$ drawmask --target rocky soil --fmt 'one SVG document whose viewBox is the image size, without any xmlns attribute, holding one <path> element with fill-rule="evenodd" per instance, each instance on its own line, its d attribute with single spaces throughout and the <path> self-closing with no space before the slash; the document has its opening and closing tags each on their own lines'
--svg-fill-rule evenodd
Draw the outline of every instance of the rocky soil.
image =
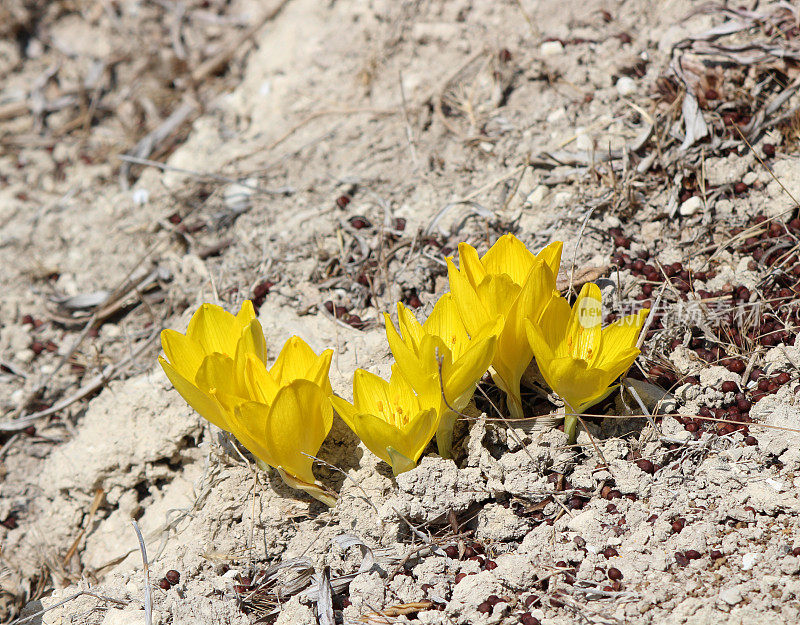
<svg viewBox="0 0 800 625">
<path fill-rule="evenodd" d="M 441 624 L 702 623 L 796 623 L 800 618 L 800 350 L 796 343 L 800 270 L 798 13 L 785 2 L 753 6 L 636 0 L 374 1 L 138 0 L 9 0 L 0 7 L 0 253 L 0 622 L 9 623 L 142 624 L 148 588 L 155 623 L 421 623 Z M 184 329 L 193 309 L 208 300 L 236 310 L 243 299 L 254 299 L 273 355 L 291 334 L 301 334 L 315 349 L 334 348 L 333 390 L 348 397 L 353 370 L 360 366 L 386 376 L 391 363 L 380 316 L 401 300 L 424 316 L 447 287 L 444 259 L 464 240 L 483 251 L 504 232 L 513 232 L 534 250 L 555 239 L 565 241 L 562 286 L 594 280 L 603 288 L 607 321 L 648 305 L 653 318 L 627 391 L 597 406 L 572 447 L 550 418 L 558 406 L 538 393 L 526 395 L 528 421 L 508 423 L 500 394 L 487 380 L 459 426 L 455 461 L 440 459 L 432 447 L 417 468 L 395 478 L 337 418 L 314 472 L 341 495 L 331 510 L 284 484 L 186 406 L 156 365 L 161 328 Z M 142 531 L 150 566 L 146 578 L 132 518 Z"/>
</svg>

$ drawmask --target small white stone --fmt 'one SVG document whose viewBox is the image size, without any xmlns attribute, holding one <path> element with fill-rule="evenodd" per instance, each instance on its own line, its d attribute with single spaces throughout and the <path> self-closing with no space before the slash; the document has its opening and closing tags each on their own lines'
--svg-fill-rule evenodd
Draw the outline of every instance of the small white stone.
<svg viewBox="0 0 800 625">
<path fill-rule="evenodd" d="M 560 120 L 566 118 L 566 108 L 560 107 L 555 109 L 549 113 L 546 119 L 547 122 L 552 123 Z"/>
<path fill-rule="evenodd" d="M 132 200 L 135 206 L 142 206 L 147 204 L 149 200 L 149 191 L 144 188 L 138 188 L 133 191 L 132 196 Z"/>
<path fill-rule="evenodd" d="M 621 96 L 626 96 L 634 94 L 638 91 L 638 87 L 636 82 L 632 78 L 625 76 L 618 78 L 616 85 L 617 92 Z"/>
<path fill-rule="evenodd" d="M 584 127 L 579 127 L 575 129 L 576 137 L 576 146 L 578 150 L 585 151 L 591 151 L 593 146 L 592 140 Z"/>
<path fill-rule="evenodd" d="M 749 186 L 753 185 L 759 178 L 757 172 L 750 171 L 745 174 L 742 179 L 743 183 Z"/>
<path fill-rule="evenodd" d="M 545 185 L 537 185 L 527 196 L 524 203 L 527 206 L 540 206 L 549 194 L 549 188 Z"/>
<path fill-rule="evenodd" d="M 564 48 L 560 41 L 549 41 L 541 44 L 540 49 L 540 53 L 544 56 L 554 56 L 562 54 L 564 52 Z"/>
<path fill-rule="evenodd" d="M 617 228 L 621 227 L 621 222 L 619 218 L 615 216 L 607 213 L 604 217 L 604 221 L 609 228 Z"/>
<path fill-rule="evenodd" d="M 742 595 L 740 589 L 737 587 L 733 587 L 724 589 L 719 593 L 719 597 L 721 600 L 729 605 L 735 605 L 742 600 Z"/>
<path fill-rule="evenodd" d="M 698 210 L 702 208 L 703 204 L 702 199 L 698 196 L 692 196 L 680 205 L 679 212 L 682 216 L 689 216 L 695 214 Z"/>
<path fill-rule="evenodd" d="M 782 492 L 784 489 L 784 484 L 777 480 L 770 478 L 765 479 L 765 483 L 771 487 L 777 492 Z"/>
<path fill-rule="evenodd" d="M 760 554 L 751 552 L 743 554 L 742 561 L 742 570 L 750 570 L 754 567 L 756 563 L 760 558 Z"/>
</svg>

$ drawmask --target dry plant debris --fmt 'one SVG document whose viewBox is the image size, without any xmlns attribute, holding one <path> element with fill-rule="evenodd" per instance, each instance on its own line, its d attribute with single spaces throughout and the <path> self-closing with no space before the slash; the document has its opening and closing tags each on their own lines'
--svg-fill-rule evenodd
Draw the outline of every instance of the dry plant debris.
<svg viewBox="0 0 800 625">
<path fill-rule="evenodd" d="M 798 176 L 797 10 L 788 3 L 714 4 L 552 0 L 491 3 L 285 2 L 8 0 L 0 9 L 0 261 L 4 269 L 0 321 L 0 622 L 142 623 L 145 589 L 139 545 L 129 519 L 140 524 L 149 562 L 154 622 L 193 623 L 373 623 L 795 623 L 800 613 L 800 424 L 797 332 Z M 589 410 L 575 446 L 551 423 L 552 401 L 535 371 L 523 375 L 523 420 L 508 420 L 502 393 L 486 378 L 456 424 L 452 461 L 428 452 L 416 468 L 393 477 L 337 419 L 314 464 L 314 475 L 340 492 L 333 510 L 287 488 L 274 472 L 260 471 L 234 440 L 202 425 L 152 366 L 159 330 L 184 326 L 203 300 L 234 310 L 250 298 L 269 338 L 303 335 L 317 353 L 333 345 L 332 390 L 345 395 L 356 367 L 390 374 L 380 314 L 401 300 L 422 321 L 448 286 L 446 260 L 464 240 L 481 253 L 508 231 L 534 249 L 565 241 L 561 290 L 598 284 L 606 323 L 650 306 L 641 357 L 622 393 Z"/>
</svg>

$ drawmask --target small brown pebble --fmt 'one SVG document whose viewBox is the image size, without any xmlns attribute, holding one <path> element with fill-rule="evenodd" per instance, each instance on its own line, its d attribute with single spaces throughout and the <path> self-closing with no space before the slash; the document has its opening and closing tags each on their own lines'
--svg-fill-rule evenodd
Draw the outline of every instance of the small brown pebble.
<svg viewBox="0 0 800 625">
<path fill-rule="evenodd" d="M 450 545 L 444 549 L 446 555 L 452 559 L 456 559 L 458 556 L 458 548 L 454 545 Z"/>
<path fill-rule="evenodd" d="M 42 342 L 38 341 L 33 341 L 30 345 L 30 349 L 37 355 L 41 354 L 45 349 L 45 345 Z"/>
<path fill-rule="evenodd" d="M 709 555 L 712 560 L 716 560 L 722 558 L 723 556 L 722 552 L 718 550 L 710 550 Z"/>
<path fill-rule="evenodd" d="M 159 587 L 164 590 L 168 590 L 170 589 L 172 585 L 170 583 L 166 578 L 163 578 L 159 580 Z"/>
<path fill-rule="evenodd" d="M 614 557 L 618 555 L 618 551 L 613 547 L 606 547 L 602 552 L 602 553 L 605 558 L 609 558 Z"/>
<path fill-rule="evenodd" d="M 785 372 L 781 372 L 774 378 L 775 382 L 779 385 L 784 385 L 788 383 L 791 379 L 789 374 Z"/>
<path fill-rule="evenodd" d="M 693 560 L 701 558 L 701 554 L 696 550 L 687 550 L 684 554 L 689 560 Z"/>
<path fill-rule="evenodd" d="M 765 143 L 763 147 L 763 152 L 765 156 L 769 158 L 774 157 L 776 152 L 776 148 L 774 144 Z"/>
<path fill-rule="evenodd" d="M 176 570 L 170 570 L 165 573 L 165 579 L 172 585 L 177 585 L 180 581 L 180 573 Z"/>
<path fill-rule="evenodd" d="M 485 570 L 492 570 L 496 569 L 498 565 L 495 561 L 491 560 L 487 560 L 484 565 Z"/>
<path fill-rule="evenodd" d="M 395 230 L 400 231 L 404 231 L 406 226 L 406 219 L 401 217 L 399 217 L 394 219 L 393 225 Z"/>
<path fill-rule="evenodd" d="M 464 579 L 465 576 L 466 578 L 466 573 L 465 573 L 462 572 L 455 575 L 455 583 L 457 584 Z"/>
<path fill-rule="evenodd" d="M 791 555 L 796 556 L 800 556 L 800 547 L 796 547 L 791 551 Z"/>
<path fill-rule="evenodd" d="M 719 95 L 717 91 L 715 89 L 711 88 L 707 88 L 704 93 L 706 100 L 715 100 L 719 99 Z"/>
<path fill-rule="evenodd" d="M 494 594 L 487 596 L 486 603 L 487 603 L 491 606 L 493 606 L 503 601 L 501 598 Z"/>
<path fill-rule="evenodd" d="M 684 553 L 680 552 L 676 552 L 674 557 L 675 557 L 676 562 L 679 566 L 684 567 L 688 564 L 689 560 Z"/>
<path fill-rule="evenodd" d="M 372 225 L 365 217 L 361 216 L 357 216 L 350 218 L 349 223 L 353 228 L 358 230 L 368 228 L 372 226 Z"/>
<path fill-rule="evenodd" d="M 22 324 L 34 326 L 34 321 L 33 317 L 29 314 L 26 314 L 22 316 L 21 321 Z"/>
<path fill-rule="evenodd" d="M 618 569 L 614 567 L 608 569 L 608 576 L 611 580 L 615 581 L 622 580 L 623 576 L 622 572 Z"/>
<path fill-rule="evenodd" d="M 346 195 L 342 195 L 337 198 L 336 203 L 336 204 L 340 209 L 344 209 L 351 201 L 350 197 Z"/>
<path fill-rule="evenodd" d="M 636 461 L 636 465 L 644 472 L 649 474 L 653 474 L 655 472 L 655 468 L 652 462 L 646 459 L 640 459 Z"/>
<path fill-rule="evenodd" d="M 721 388 L 722 392 L 728 393 L 729 392 L 737 392 L 738 388 L 735 382 L 729 380 L 722 382 Z"/>
<path fill-rule="evenodd" d="M 539 619 L 535 617 L 529 612 L 526 612 L 521 615 L 520 620 L 521 625 L 542 625 Z"/>
<path fill-rule="evenodd" d="M 525 607 L 529 608 L 535 603 L 539 600 L 539 596 L 535 594 L 530 594 L 524 601 L 524 603 Z"/>
<path fill-rule="evenodd" d="M 617 506 L 615 504 L 611 503 L 606 505 L 606 512 L 610 514 L 613 514 L 618 512 Z"/>
<path fill-rule="evenodd" d="M 737 359 L 730 359 L 727 364 L 727 368 L 731 371 L 739 374 L 743 373 L 746 367 L 745 363 L 741 360 Z"/>
<path fill-rule="evenodd" d="M 579 549 L 583 549 L 585 547 L 586 543 L 585 539 L 584 539 L 580 536 L 576 536 L 573 538 L 573 542 Z"/>
<path fill-rule="evenodd" d="M 648 516 L 647 522 L 652 523 L 653 523 L 658 519 L 658 515 L 656 514 L 654 514 L 649 517 Z"/>
<path fill-rule="evenodd" d="M 568 504 L 571 509 L 582 509 L 587 501 L 583 498 L 578 496 L 573 496 L 568 500 Z"/>
<path fill-rule="evenodd" d="M 680 517 L 674 520 L 671 525 L 673 533 L 679 533 L 684 529 L 686 521 L 684 518 Z"/>
<path fill-rule="evenodd" d="M 477 611 L 483 614 L 490 614 L 492 610 L 492 606 L 487 602 L 485 601 L 481 603 L 477 606 Z"/>
</svg>

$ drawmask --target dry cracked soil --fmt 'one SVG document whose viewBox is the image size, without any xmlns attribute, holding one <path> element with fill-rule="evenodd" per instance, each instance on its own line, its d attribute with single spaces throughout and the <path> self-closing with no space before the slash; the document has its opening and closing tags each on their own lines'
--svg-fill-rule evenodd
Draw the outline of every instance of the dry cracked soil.
<svg viewBox="0 0 800 625">
<path fill-rule="evenodd" d="M 143 624 L 149 595 L 154 623 L 283 623 L 571 624 L 798 623 L 800 616 L 800 344 L 795 345 L 800 315 L 800 112 L 800 17 L 791 3 L 617 0 L 2 0 L 0 21 L 0 620 L 6 624 Z M 162 327 L 182 329 L 202 301 L 236 309 L 245 298 L 254 300 L 273 356 L 287 337 L 298 333 L 316 349 L 334 348 L 333 390 L 347 398 L 357 366 L 386 376 L 391 364 L 381 318 L 401 300 L 424 317 L 447 287 L 445 260 L 465 240 L 482 251 L 508 231 L 536 250 L 553 240 L 565 241 L 561 288 L 595 280 L 603 290 L 606 321 L 650 306 L 652 321 L 626 388 L 592 410 L 572 447 L 557 424 L 558 402 L 529 379 L 524 422 L 507 422 L 502 397 L 487 379 L 458 425 L 455 460 L 442 460 L 432 446 L 416 468 L 395 478 L 337 418 L 314 471 L 340 498 L 331 510 L 293 489 L 187 407 L 156 364 Z M 137 520 L 149 559 L 147 578 L 132 520 Z"/>
</svg>

